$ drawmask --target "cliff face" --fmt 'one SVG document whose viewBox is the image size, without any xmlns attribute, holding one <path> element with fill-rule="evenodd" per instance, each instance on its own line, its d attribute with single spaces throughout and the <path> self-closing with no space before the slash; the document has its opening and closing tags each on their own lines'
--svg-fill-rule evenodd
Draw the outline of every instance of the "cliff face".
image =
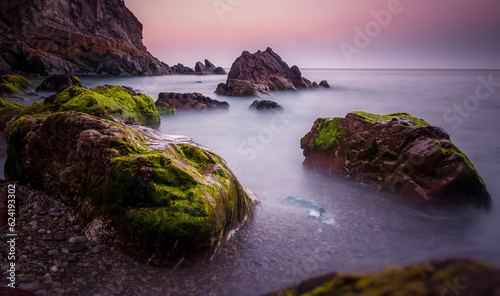
<svg viewBox="0 0 500 296">
<path fill-rule="evenodd" d="M 142 42 L 142 25 L 121 0 L 16 0 L 16 1 L 0 1 L 0 71 L 9 72 L 13 71 L 44 75 L 61 74 L 98 75 L 156 75 L 172 73 L 169 67 L 152 56 Z"/>
</svg>

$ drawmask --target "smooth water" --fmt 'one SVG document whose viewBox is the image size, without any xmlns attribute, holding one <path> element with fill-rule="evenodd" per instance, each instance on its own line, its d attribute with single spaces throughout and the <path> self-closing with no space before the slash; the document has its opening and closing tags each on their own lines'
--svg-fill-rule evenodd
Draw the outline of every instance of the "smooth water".
<svg viewBox="0 0 500 296">
<path fill-rule="evenodd" d="M 313 81 L 328 80 L 332 88 L 292 92 L 275 93 L 269 98 L 284 106 L 284 111 L 279 113 L 251 111 L 247 108 L 255 98 L 235 98 L 218 96 L 213 93 L 218 83 L 225 81 L 226 76 L 179 76 L 112 78 L 82 78 L 83 84 L 88 87 L 105 84 L 114 84 L 130 86 L 156 99 L 159 92 L 197 92 L 230 103 L 229 111 L 181 112 L 174 116 L 163 116 L 159 130 L 164 133 L 186 135 L 215 151 L 227 161 L 243 185 L 249 188 L 259 196 L 261 204 L 251 222 L 220 250 L 211 262 L 198 267 L 167 271 L 157 270 L 157 278 L 147 284 L 183 292 L 187 295 L 256 295 L 286 286 L 307 278 L 331 271 L 358 272 L 378 271 L 389 265 L 399 265 L 449 257 L 471 257 L 500 267 L 500 211 L 498 205 L 500 201 L 500 143 L 499 134 L 500 118 L 500 71 L 388 70 L 304 70 L 303 75 Z M 453 141 L 472 161 L 487 185 L 493 201 L 493 208 L 489 213 L 473 210 L 425 213 L 390 201 L 377 194 L 354 185 L 344 178 L 327 176 L 301 167 L 303 158 L 300 141 L 318 117 L 338 117 L 357 110 L 381 114 L 406 112 L 445 129 Z M 281 204 L 280 200 L 290 195 L 313 200 L 324 206 L 327 218 L 333 218 L 333 225 L 322 223 L 306 218 L 307 211 Z M 480 90 L 480 94 L 490 93 L 490 97 L 483 100 L 466 99 L 474 95 L 480 83 L 480 77 L 493 79 L 494 85 Z M 460 117 L 445 113 L 456 104 L 465 104 L 467 108 Z"/>
</svg>

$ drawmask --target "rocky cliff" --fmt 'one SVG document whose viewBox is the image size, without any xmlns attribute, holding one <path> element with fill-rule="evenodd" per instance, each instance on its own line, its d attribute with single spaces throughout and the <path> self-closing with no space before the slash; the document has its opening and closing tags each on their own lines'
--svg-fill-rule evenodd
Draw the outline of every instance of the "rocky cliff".
<svg viewBox="0 0 500 296">
<path fill-rule="evenodd" d="M 126 6 L 122 0 L 110 0 L 106 1 L 94 0 L 17 0 L 17 1 L 0 1 L 0 72 L 23 72 L 29 74 L 49 75 L 56 74 L 103 75 L 154 75 L 167 74 L 172 71 L 169 67 L 152 56 L 142 42 L 142 25 Z"/>
</svg>

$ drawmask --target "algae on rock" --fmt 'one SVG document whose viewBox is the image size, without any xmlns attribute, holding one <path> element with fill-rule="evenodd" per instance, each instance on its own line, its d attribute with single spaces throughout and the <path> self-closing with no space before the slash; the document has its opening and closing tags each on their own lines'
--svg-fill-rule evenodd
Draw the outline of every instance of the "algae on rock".
<svg viewBox="0 0 500 296">
<path fill-rule="evenodd" d="M 0 77 L 0 94 L 14 94 L 21 93 L 29 89 L 34 89 L 35 85 L 22 76 L 17 74 L 13 74 L 11 75 L 4 75 Z"/>
</svg>

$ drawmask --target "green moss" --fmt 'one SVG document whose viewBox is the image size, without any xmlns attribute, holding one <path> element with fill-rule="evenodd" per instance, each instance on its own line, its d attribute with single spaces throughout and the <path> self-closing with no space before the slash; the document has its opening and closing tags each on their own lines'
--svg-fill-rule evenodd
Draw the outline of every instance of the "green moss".
<svg viewBox="0 0 500 296">
<path fill-rule="evenodd" d="M 192 145 L 183 144 L 178 146 L 181 150 L 185 157 L 192 162 L 194 166 L 199 168 L 200 169 L 207 167 L 212 166 L 216 164 L 215 160 L 210 153 L 206 151 Z"/>
<path fill-rule="evenodd" d="M 2 98 L 0 98 L 0 109 L 7 108 L 5 109 L 12 108 L 23 108 L 23 106 L 17 103 L 6 100 Z"/>
<path fill-rule="evenodd" d="M 28 81 L 27 79 L 20 75 L 15 74 L 13 75 L 5 75 L 0 78 L 0 93 L 14 94 L 23 92 L 27 89 L 34 89 L 35 85 Z"/>
<path fill-rule="evenodd" d="M 380 115 L 359 111 L 354 111 L 356 112 L 351 112 L 356 115 L 362 120 L 366 122 L 373 123 L 378 123 L 391 120 L 392 118 L 409 119 L 416 125 L 412 128 L 416 128 L 424 126 L 428 126 L 431 125 L 424 120 L 414 117 L 406 113 L 394 113 L 386 115 Z"/>
<path fill-rule="evenodd" d="M 342 134 L 341 118 L 334 118 L 332 119 L 326 119 L 322 122 L 319 123 L 318 130 L 318 136 L 316 140 L 316 148 L 320 150 L 325 150 L 333 147 L 336 142 L 337 144 Z"/>
<path fill-rule="evenodd" d="M 164 115 L 173 115 L 177 113 L 177 111 L 174 107 L 173 109 L 169 104 L 165 104 L 161 105 L 157 105 L 156 107 L 159 113 L 159 114 Z"/>
</svg>

